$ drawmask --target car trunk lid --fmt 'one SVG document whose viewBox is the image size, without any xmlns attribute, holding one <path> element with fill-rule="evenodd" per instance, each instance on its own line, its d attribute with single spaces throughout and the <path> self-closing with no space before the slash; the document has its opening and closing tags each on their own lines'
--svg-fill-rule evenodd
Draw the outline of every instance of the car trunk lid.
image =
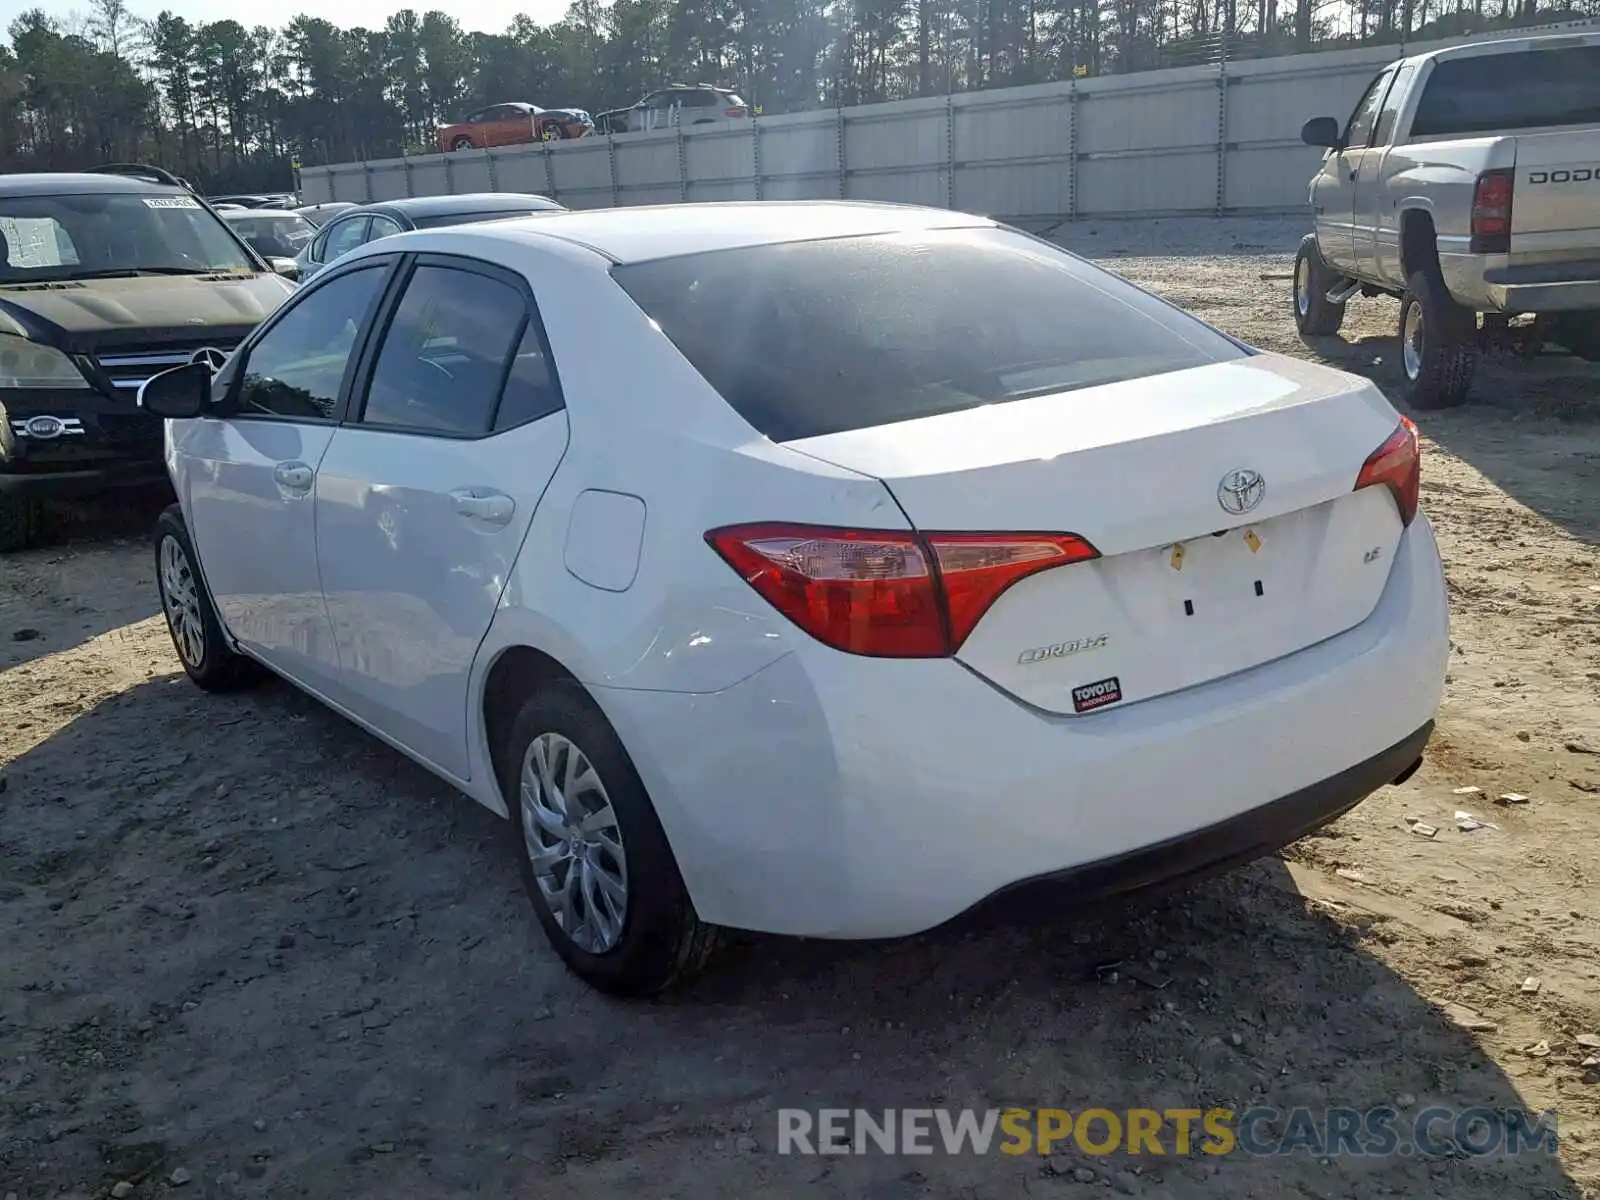
<svg viewBox="0 0 1600 1200">
<path fill-rule="evenodd" d="M 955 651 L 959 661 L 1022 701 L 1053 713 L 1080 713 L 1151 698 L 1256 666 L 1338 634 L 1364 621 L 1378 602 L 1404 525 L 1395 500 L 1386 488 L 1353 489 L 1367 459 L 1396 429 L 1399 417 L 1369 382 L 1296 360 L 1262 356 L 786 443 L 789 448 L 883 480 L 913 525 L 921 532 L 1071 532 L 1093 544 L 1100 557 L 1031 574 L 1002 592 Z"/>
</svg>

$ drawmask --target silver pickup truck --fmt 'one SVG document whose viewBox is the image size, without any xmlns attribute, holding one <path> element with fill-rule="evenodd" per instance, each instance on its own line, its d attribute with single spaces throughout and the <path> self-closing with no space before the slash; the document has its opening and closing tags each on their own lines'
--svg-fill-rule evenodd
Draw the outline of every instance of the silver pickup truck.
<svg viewBox="0 0 1600 1200">
<path fill-rule="evenodd" d="M 1295 319 L 1302 335 L 1336 334 L 1352 295 L 1400 297 L 1399 335 L 1409 401 L 1418 409 L 1451 407 L 1465 400 L 1481 347 L 1496 344 L 1537 348 L 1549 340 L 1591 361 L 1600 361 L 1600 33 L 1486 41 L 1402 59 L 1385 68 L 1365 91 L 1347 122 L 1321 116 L 1305 123 L 1301 139 L 1328 152 L 1309 189 L 1317 229 L 1299 247 L 1294 274 Z"/>
</svg>

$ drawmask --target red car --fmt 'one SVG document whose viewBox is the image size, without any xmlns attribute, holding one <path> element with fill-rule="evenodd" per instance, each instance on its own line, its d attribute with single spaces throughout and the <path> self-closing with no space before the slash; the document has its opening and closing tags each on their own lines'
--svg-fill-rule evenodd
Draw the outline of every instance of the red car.
<svg viewBox="0 0 1600 1200">
<path fill-rule="evenodd" d="M 593 131 L 594 125 L 588 113 L 578 109 L 547 109 L 521 102 L 493 105 L 468 114 L 462 121 L 441 127 L 438 133 L 438 144 L 441 151 L 456 151 L 580 137 Z"/>
</svg>

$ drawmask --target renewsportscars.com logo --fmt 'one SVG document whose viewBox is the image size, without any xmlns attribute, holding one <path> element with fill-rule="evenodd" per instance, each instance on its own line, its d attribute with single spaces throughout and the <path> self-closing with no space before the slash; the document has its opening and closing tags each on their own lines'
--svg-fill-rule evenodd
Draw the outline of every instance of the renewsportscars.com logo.
<svg viewBox="0 0 1600 1200">
<path fill-rule="evenodd" d="M 1253 1108 L 1239 1112 L 1229 1109 L 1087 1109 L 1074 1113 L 1064 1109 L 780 1109 L 776 1150 L 781 1154 L 966 1154 L 1049 1155 L 1071 1149 L 1090 1155 L 1219 1155 L 1280 1156 L 1303 1152 L 1313 1157 L 1468 1156 L 1556 1154 L 1556 1114 L 1480 1107 L 1463 1108 L 1429 1107 L 1410 1115 L 1388 1105 L 1367 1109 Z"/>
</svg>

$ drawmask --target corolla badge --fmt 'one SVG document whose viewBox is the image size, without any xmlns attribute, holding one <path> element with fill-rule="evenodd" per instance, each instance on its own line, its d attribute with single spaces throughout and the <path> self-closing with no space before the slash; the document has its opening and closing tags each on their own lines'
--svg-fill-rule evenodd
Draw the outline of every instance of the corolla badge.
<svg viewBox="0 0 1600 1200">
<path fill-rule="evenodd" d="M 1258 507 L 1264 497 L 1265 482 L 1260 473 L 1249 469 L 1236 469 L 1226 474 L 1219 483 L 1217 491 L 1218 502 L 1225 512 L 1234 515 L 1240 515 L 1251 511 Z"/>
</svg>

